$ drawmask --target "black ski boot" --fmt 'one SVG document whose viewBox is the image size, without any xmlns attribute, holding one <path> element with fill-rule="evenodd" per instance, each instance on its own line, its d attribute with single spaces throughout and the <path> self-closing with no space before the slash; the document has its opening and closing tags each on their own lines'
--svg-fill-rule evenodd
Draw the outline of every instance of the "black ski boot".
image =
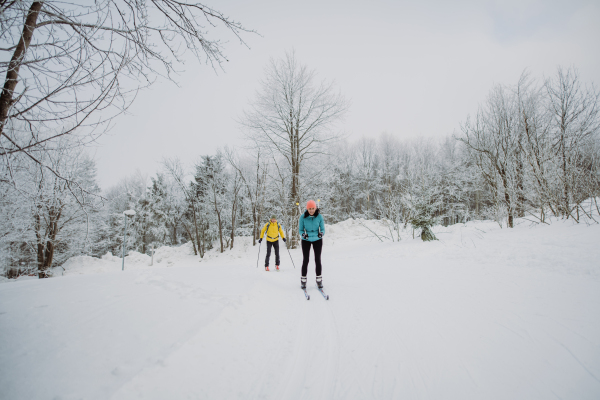
<svg viewBox="0 0 600 400">
<path fill-rule="evenodd" d="M 322 280 L 322 276 L 317 276 L 316 279 L 316 283 L 319 289 L 322 289 L 323 287 Z"/>
<path fill-rule="evenodd" d="M 306 277 L 301 277 L 301 289 L 306 289 Z"/>
</svg>

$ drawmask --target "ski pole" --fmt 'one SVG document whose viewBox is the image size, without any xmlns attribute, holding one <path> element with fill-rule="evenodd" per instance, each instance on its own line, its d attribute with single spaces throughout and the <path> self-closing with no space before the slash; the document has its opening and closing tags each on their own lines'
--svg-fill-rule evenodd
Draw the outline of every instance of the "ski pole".
<svg viewBox="0 0 600 400">
<path fill-rule="evenodd" d="M 289 248 L 288 247 L 286 242 L 286 249 L 288 250 L 288 254 L 290 255 L 290 258 L 295 269 L 295 264 L 294 264 L 292 256 L 291 258 L 291 253 L 289 252 Z"/>
<path fill-rule="evenodd" d="M 258 267 L 259 260 L 260 258 L 260 254 L 261 242 L 259 242 L 259 249 L 257 261 L 257 269 Z"/>
</svg>

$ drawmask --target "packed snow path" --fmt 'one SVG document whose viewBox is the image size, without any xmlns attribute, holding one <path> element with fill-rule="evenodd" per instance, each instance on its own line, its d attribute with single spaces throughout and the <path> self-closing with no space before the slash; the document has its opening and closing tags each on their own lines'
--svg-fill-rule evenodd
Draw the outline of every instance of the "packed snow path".
<svg viewBox="0 0 600 400">
<path fill-rule="evenodd" d="M 282 245 L 282 272 L 267 272 L 255 267 L 257 247 L 245 246 L 244 252 L 212 258 L 200 263 L 192 255 L 165 267 L 159 266 L 104 273 L 0 284 L 0 398 L 7 399 L 528 399 L 600 399 L 600 227 L 560 223 L 532 228 L 523 224 L 513 230 L 501 229 L 491 223 L 471 223 L 436 230 L 440 242 L 425 243 L 405 237 L 401 243 L 381 242 L 364 234 L 351 236 L 352 226 L 334 226 L 326 237 L 323 258 L 325 288 L 331 299 L 327 302 L 314 287 L 314 263 L 309 269 L 308 302 L 299 287 L 299 270 L 293 268 Z M 301 265 L 301 252 L 292 250 L 297 269 Z"/>
</svg>

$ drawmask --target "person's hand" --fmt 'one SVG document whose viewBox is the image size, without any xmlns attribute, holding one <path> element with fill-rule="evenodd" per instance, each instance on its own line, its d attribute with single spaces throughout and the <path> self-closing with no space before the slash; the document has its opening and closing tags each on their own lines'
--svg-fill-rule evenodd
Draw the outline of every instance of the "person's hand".
<svg viewBox="0 0 600 400">
<path fill-rule="evenodd" d="M 260 243 L 261 243 L 263 239 L 261 238 L 257 241 Z"/>
<path fill-rule="evenodd" d="M 283 241 L 286 242 L 286 238 L 282 238 Z"/>
<path fill-rule="evenodd" d="M 323 237 L 323 233 L 319 232 L 318 235 L 319 238 L 322 238 Z"/>
<path fill-rule="evenodd" d="M 305 233 L 303 233 L 302 236 L 303 239 L 308 239 L 308 235 Z"/>
</svg>

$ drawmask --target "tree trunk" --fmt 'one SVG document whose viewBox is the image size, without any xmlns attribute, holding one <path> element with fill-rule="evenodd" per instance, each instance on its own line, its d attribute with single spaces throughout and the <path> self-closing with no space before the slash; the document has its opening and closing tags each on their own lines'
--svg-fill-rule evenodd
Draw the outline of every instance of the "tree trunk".
<svg viewBox="0 0 600 400">
<path fill-rule="evenodd" d="M 562 204 L 563 211 L 563 215 L 568 219 L 570 214 L 569 187 L 568 179 L 567 174 L 567 165 L 566 142 L 566 118 L 565 111 L 563 108 L 561 116 L 561 124 L 560 129 L 561 133 L 560 138 L 560 147 L 562 162 L 561 166 L 563 178 L 563 206 Z"/>
<path fill-rule="evenodd" d="M 192 209 L 193 221 L 194 225 L 195 237 L 192 239 L 196 241 L 198 248 L 200 248 L 200 240 L 198 230 L 198 223 L 197 219 L 195 201 L 192 201 Z M 194 194 L 193 194 L 189 197 L 193 198 Z M 203 254 L 201 251 L 201 258 Z"/>
<path fill-rule="evenodd" d="M 56 240 L 58 236 L 59 230 L 58 222 L 62 214 L 62 209 L 54 206 L 48 208 L 48 220 L 44 228 L 42 226 L 42 219 L 38 213 L 34 218 L 34 223 L 37 242 L 38 276 L 40 279 L 48 277 L 46 271 L 52 266 Z M 42 229 L 45 229 L 45 234 L 42 236 Z"/>
<path fill-rule="evenodd" d="M 146 228 L 144 228 L 142 236 L 142 254 L 146 254 L 147 246 L 147 242 L 146 244 L 147 238 L 147 232 Z"/>
<path fill-rule="evenodd" d="M 292 178 L 290 196 L 290 206 L 292 207 L 291 242 L 290 248 L 296 248 L 299 240 L 298 228 L 299 214 L 299 208 L 295 204 L 300 204 L 299 187 L 300 160 L 299 137 L 298 129 L 291 128 L 290 134 L 291 138 L 290 142 L 291 146 Z"/>
<path fill-rule="evenodd" d="M 509 229 L 514 227 L 513 222 L 513 212 L 512 207 L 510 203 L 510 196 L 507 189 L 505 188 L 504 192 L 508 216 L 508 225 Z"/>
<path fill-rule="evenodd" d="M 220 214 L 221 213 L 217 211 L 218 223 L 219 230 L 220 246 L 220 251 L 222 254 L 224 250 L 223 239 L 222 228 L 222 224 Z"/>
<path fill-rule="evenodd" d="M 260 222 L 262 218 L 262 203 L 261 187 L 264 177 L 264 175 L 261 179 L 260 170 L 260 166 L 259 159 L 257 159 L 256 182 L 255 194 L 254 215 L 254 221 L 255 231 L 254 240 L 253 244 L 256 244 L 256 240 L 258 240 L 259 236 Z"/>
<path fill-rule="evenodd" d="M 3 134 L 3 129 L 7 119 L 9 110 L 12 104 L 13 100 L 14 91 L 18 82 L 19 72 L 32 38 L 38 16 L 44 2 L 34 1 L 28 12 L 21 37 L 14 52 L 7 71 L 5 83 L 0 98 L 0 134 Z"/>
<path fill-rule="evenodd" d="M 199 224 L 200 231 L 199 235 L 201 235 L 197 238 L 198 242 L 198 246 L 199 252 L 201 259 L 205 255 L 205 251 L 206 247 L 205 240 L 206 222 L 202 220 L 201 220 Z"/>
<path fill-rule="evenodd" d="M 257 216 L 256 212 L 257 212 L 255 203 L 252 207 L 253 227 L 253 247 L 256 243 L 256 242 L 257 234 L 258 236 L 256 225 L 257 227 Z"/>
<path fill-rule="evenodd" d="M 235 226 L 236 215 L 237 207 L 237 191 L 235 187 L 234 189 L 234 197 L 232 207 L 232 223 L 231 234 L 230 249 L 234 248 L 233 247 L 234 242 Z"/>
<path fill-rule="evenodd" d="M 218 226 L 220 242 L 220 252 L 223 253 L 224 249 L 223 240 L 222 227 L 222 223 L 220 213 L 217 202 L 216 195 L 216 191 L 214 187 L 213 188 L 213 197 L 214 201 L 215 211 L 217 215 L 218 222 Z"/>
<path fill-rule="evenodd" d="M 519 150 L 517 161 L 517 217 L 525 217 L 525 202 L 524 191 L 525 193 L 524 184 L 524 167 L 521 153 Z"/>
<path fill-rule="evenodd" d="M 568 219 L 570 214 L 569 183 L 568 181 L 566 153 L 564 144 L 563 142 L 562 149 L 562 163 L 564 191 L 563 205 L 564 211 L 564 215 Z"/>
<path fill-rule="evenodd" d="M 184 223 L 182 224 L 184 228 L 192 240 L 191 241 L 193 246 L 194 254 L 195 255 L 199 254 L 197 252 L 196 243 L 191 233 L 189 227 Z"/>
<path fill-rule="evenodd" d="M 504 195 L 508 216 L 508 228 L 514 228 L 513 221 L 513 206 L 511 202 L 511 198 L 509 193 L 509 189 L 508 178 L 505 169 L 503 165 L 502 167 L 497 167 L 498 172 L 502 180 L 504 191 Z"/>
<path fill-rule="evenodd" d="M 44 244 L 38 241 L 37 246 L 37 250 L 38 270 L 38 278 L 40 279 L 45 278 L 44 267 Z"/>
<path fill-rule="evenodd" d="M 206 247 L 206 242 L 205 238 L 206 230 L 204 224 L 202 225 L 202 229 L 200 230 L 201 234 L 201 236 L 199 240 L 201 240 L 201 242 L 199 246 L 199 248 L 201 259 L 204 256 Z"/>
</svg>

